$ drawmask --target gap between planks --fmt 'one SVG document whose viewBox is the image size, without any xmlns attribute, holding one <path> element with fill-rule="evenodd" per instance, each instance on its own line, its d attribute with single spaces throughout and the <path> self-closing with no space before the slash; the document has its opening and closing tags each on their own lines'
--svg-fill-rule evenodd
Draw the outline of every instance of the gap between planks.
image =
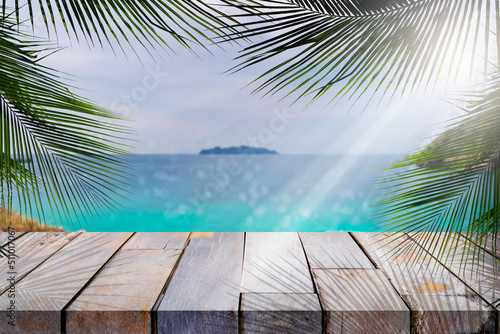
<svg viewBox="0 0 500 334">
<path fill-rule="evenodd" d="M 470 242 L 472 243 L 487 253 L 488 253 L 500 261 L 500 235 L 496 236 L 496 237 L 492 235 L 491 238 L 491 245 L 489 245 L 489 236 L 488 236 L 485 244 L 479 244 L 470 238 L 468 234 L 464 233 L 461 233 L 462 236 Z M 493 249 L 494 251 L 494 249 L 498 251 L 494 254 Z M 495 247 L 493 247 L 493 242 L 495 242 Z"/>
<path fill-rule="evenodd" d="M 10 243 L 19 239 L 24 235 L 28 233 L 29 232 L 14 232 L 14 239 L 9 241 L 8 239 L 9 235 L 9 232 L 0 232 L 0 242 L 2 246 L 3 247 L 7 246 Z M 5 235 L 5 240 L 4 238 Z"/>
<path fill-rule="evenodd" d="M 307 265 L 309 270 L 309 272 L 313 286 L 313 293 L 317 295 L 318 293 L 318 291 L 315 279 L 314 278 L 311 266 L 310 261 L 305 249 L 303 241 L 299 233 L 297 233 L 303 251 L 305 256 Z M 320 301 L 320 306 L 323 312 L 323 307 Z"/>
<path fill-rule="evenodd" d="M 75 236 L 58 248 L 52 253 L 47 257 L 35 266 L 25 273 L 18 278 L 16 276 L 16 285 L 24 279 L 29 274 L 41 266 L 74 240 L 83 232 L 79 231 L 78 232 L 74 232 Z M 20 240 L 23 241 L 28 238 L 30 233 L 45 233 L 43 232 L 21 232 L 19 233 L 23 233 L 17 237 L 13 240 L 14 241 Z M 8 287 L 0 291 L 0 296 L 4 295 L 9 289 L 11 287 Z M 67 233 L 65 232 L 44 232 L 47 233 Z M 10 240 L 6 245 L 11 242 Z M 22 240 L 21 237 L 25 237 Z M 66 234 L 70 234 L 72 233 L 68 233 Z"/>
<path fill-rule="evenodd" d="M 369 260 L 376 269 L 381 269 L 377 264 L 376 262 L 365 248 L 359 241 L 355 236 L 353 232 L 348 232 L 351 237 L 361 250 Z"/>
<path fill-rule="evenodd" d="M 321 298 L 319 298 L 319 295 L 317 286 L 316 281 L 314 277 L 309 258 L 305 249 L 303 240 L 299 233 L 297 233 L 304 253 L 305 255 L 310 275 L 313 285 L 313 290 L 318 300 L 319 305 L 321 310 L 321 333 L 323 334 L 327 334 L 327 324 L 326 311 L 323 305 Z"/>
<path fill-rule="evenodd" d="M 165 295 L 165 293 L 169 286 L 171 281 L 175 275 L 180 264 L 184 256 L 187 247 L 189 246 L 193 233 L 190 233 L 185 243 L 177 260 L 160 293 L 158 297 L 151 310 L 151 319 L 152 333 L 158 333 L 158 315 L 157 310 L 163 299 Z"/>
<path fill-rule="evenodd" d="M 410 333 L 412 330 L 412 323 L 413 311 L 410 304 L 407 301 L 400 292 L 394 285 L 393 283 L 386 274 L 385 271 L 380 268 L 377 263 L 367 250 L 362 244 L 356 237 L 353 232 L 348 232 L 354 241 L 369 260 L 375 268 L 381 270 L 384 276 L 385 276 L 396 293 L 400 298 L 406 306 L 410 312 Z"/>
<path fill-rule="evenodd" d="M 444 263 L 440 260 L 430 251 L 426 248 L 421 245 L 419 241 L 418 241 L 411 235 L 405 232 L 405 235 L 421 248 L 425 252 L 434 260 L 445 268 L 454 276 L 465 285 L 470 289 L 476 293 L 483 301 L 492 307 L 499 313 L 498 307 L 493 304 L 494 301 L 490 301 L 485 297 L 483 295 L 475 286 L 463 278 L 457 273 L 456 273 L 454 269 L 450 267 L 451 265 Z M 468 239 L 460 234 L 456 234 L 460 238 Z M 488 252 L 487 252 L 491 257 L 496 258 Z M 445 233 L 443 232 L 434 232 L 437 233 Z M 452 233 L 454 232 L 449 232 Z"/>
<path fill-rule="evenodd" d="M 120 247 L 117 247 L 116 251 L 113 254 L 91 277 L 68 302 L 61 310 L 60 314 L 61 316 L 61 333 L 67 333 L 66 328 L 66 322 L 67 310 L 71 305 L 78 297 L 106 267 L 117 255 L 123 246 L 132 238 L 133 238 L 136 232 L 134 232 L 124 241 Z"/>
</svg>

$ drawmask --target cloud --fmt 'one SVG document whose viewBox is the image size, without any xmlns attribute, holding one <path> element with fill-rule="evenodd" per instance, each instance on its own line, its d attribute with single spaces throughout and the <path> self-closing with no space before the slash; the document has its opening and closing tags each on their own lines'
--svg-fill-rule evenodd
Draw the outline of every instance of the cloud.
<svg viewBox="0 0 500 334">
<path fill-rule="evenodd" d="M 178 55 L 155 61 L 151 57 L 145 56 L 142 63 L 133 57 L 115 56 L 110 50 L 89 52 L 86 46 L 74 46 L 65 49 L 47 58 L 45 64 L 72 75 L 73 85 L 80 88 L 77 92 L 108 108 L 119 106 L 134 121 L 133 125 L 138 133 L 134 150 L 137 153 L 195 153 L 204 148 L 217 145 L 226 146 L 239 145 L 269 126 L 276 110 L 287 108 L 297 116 L 280 132 L 275 134 L 268 146 L 282 153 L 312 153 L 325 154 L 340 153 L 367 154 L 406 153 L 416 148 L 436 131 L 431 126 L 444 120 L 451 109 L 439 100 L 421 96 L 413 100 L 400 100 L 391 104 L 389 108 L 376 108 L 372 103 L 364 112 L 355 108 L 350 111 L 323 108 L 329 101 L 328 97 L 303 111 L 302 104 L 289 107 L 291 100 L 281 101 L 276 98 L 262 98 L 251 95 L 251 89 L 243 87 L 265 68 L 256 68 L 227 76 L 221 74 L 235 64 L 230 61 L 238 54 L 230 46 L 227 51 L 214 50 L 214 55 L 204 55 L 203 60 L 199 60 L 187 51 L 181 50 Z M 146 89 L 151 68 L 169 74 L 152 89 Z M 124 96 L 135 95 L 141 98 L 128 105 L 124 102 Z"/>
</svg>

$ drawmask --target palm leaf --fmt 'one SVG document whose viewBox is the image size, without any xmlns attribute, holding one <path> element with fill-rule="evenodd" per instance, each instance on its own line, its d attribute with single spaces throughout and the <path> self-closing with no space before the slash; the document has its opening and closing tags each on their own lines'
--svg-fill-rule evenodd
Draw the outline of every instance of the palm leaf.
<svg viewBox="0 0 500 334">
<path fill-rule="evenodd" d="M 16 202 L 24 213 L 44 221 L 46 209 L 61 222 L 90 223 L 84 218 L 77 219 L 80 215 L 97 219 L 105 209 L 114 210 L 119 206 L 115 194 L 125 180 L 127 166 L 123 158 L 127 152 L 122 140 L 130 134 L 129 128 L 114 124 L 119 120 L 117 116 L 71 93 L 62 81 L 61 74 L 42 65 L 38 61 L 45 53 L 53 51 L 52 46 L 19 33 L 17 24 L 6 18 L 0 21 L 0 136 L 1 198 L 2 204 L 10 208 Z M 44 197 L 48 199 L 47 205 L 41 205 Z"/>
<path fill-rule="evenodd" d="M 438 77 L 443 76 L 454 81 L 464 65 L 472 68 L 476 52 L 480 51 L 479 40 L 486 40 L 484 60 L 488 64 L 488 53 L 489 19 L 493 12 L 494 3 L 468 0 L 447 1 L 443 0 L 359 1 L 281 0 L 244 1 L 227 0 L 226 4 L 239 8 L 241 12 L 236 18 L 249 21 L 239 35 L 232 35 L 232 39 L 263 37 L 262 41 L 258 41 L 243 50 L 238 63 L 232 71 L 238 71 L 263 63 L 269 64 L 269 69 L 255 80 L 258 84 L 253 93 L 293 95 L 299 100 L 307 95 L 314 101 L 336 87 L 335 91 L 331 92 L 330 99 L 348 98 L 356 100 L 365 93 L 385 95 L 389 92 L 403 94 L 412 92 L 421 87 L 433 86 Z M 471 63 L 464 63 L 469 55 Z"/>
<path fill-rule="evenodd" d="M 11 5 L 15 10 L 15 16 L 19 25 L 22 9 L 27 7 L 29 19 L 34 27 L 35 13 L 39 11 L 45 25 L 46 33 L 57 33 L 63 29 L 69 37 L 77 40 L 84 39 L 90 46 L 101 45 L 109 45 L 113 48 L 118 47 L 126 53 L 122 45 L 123 41 L 134 49 L 134 45 L 142 45 L 146 50 L 160 48 L 164 49 L 174 42 L 179 43 L 190 50 L 193 44 L 206 48 L 205 42 L 211 42 L 214 37 L 223 38 L 229 22 L 234 24 L 236 22 L 213 7 L 202 1 L 194 0 L 171 0 L 167 1 L 155 0 L 125 1 L 121 0 L 99 1 L 65 1 L 57 0 L 37 1 L 16 1 Z M 6 16 L 6 1 L 3 0 L 3 16 Z"/>
<path fill-rule="evenodd" d="M 433 256 L 442 261 L 455 256 L 454 239 L 445 240 L 438 248 L 436 236 L 425 232 L 458 232 L 466 235 L 466 252 L 461 255 L 461 265 L 465 267 L 471 254 L 473 259 L 479 257 L 480 247 L 485 248 L 490 239 L 493 245 L 493 256 L 500 260 L 500 254 L 495 244 L 500 231 L 500 74 L 496 73 L 477 92 L 467 97 L 467 115 L 457 121 L 428 146 L 393 165 L 394 173 L 388 177 L 380 180 L 385 189 L 390 189 L 381 200 L 376 203 L 379 207 L 378 219 L 383 220 L 382 227 L 397 232 L 420 232 L 423 245 L 432 250 Z"/>
</svg>

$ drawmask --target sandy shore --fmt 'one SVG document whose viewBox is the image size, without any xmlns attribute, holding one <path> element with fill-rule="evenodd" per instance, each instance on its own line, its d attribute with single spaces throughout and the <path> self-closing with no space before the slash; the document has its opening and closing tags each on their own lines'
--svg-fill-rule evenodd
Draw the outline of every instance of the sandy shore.
<svg viewBox="0 0 500 334">
<path fill-rule="evenodd" d="M 35 219 L 27 218 L 23 216 L 16 212 L 12 212 L 8 213 L 5 209 L 0 209 L 0 231 L 4 232 L 8 230 L 9 227 L 15 229 L 16 232 L 24 232 L 22 231 L 31 232 L 60 232 L 64 231 L 63 228 L 50 226 L 46 224 L 42 224 Z"/>
</svg>

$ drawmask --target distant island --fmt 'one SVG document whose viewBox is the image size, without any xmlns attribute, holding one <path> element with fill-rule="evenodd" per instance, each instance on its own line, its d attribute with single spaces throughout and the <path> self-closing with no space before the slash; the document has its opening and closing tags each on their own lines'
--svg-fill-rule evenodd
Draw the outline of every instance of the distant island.
<svg viewBox="0 0 500 334">
<path fill-rule="evenodd" d="M 199 155 L 220 154 L 278 154 L 278 152 L 273 150 L 269 150 L 265 148 L 259 147 L 251 147 L 244 145 L 237 147 L 232 147 L 222 148 L 219 146 L 209 149 L 204 149 L 200 151 Z"/>
</svg>

